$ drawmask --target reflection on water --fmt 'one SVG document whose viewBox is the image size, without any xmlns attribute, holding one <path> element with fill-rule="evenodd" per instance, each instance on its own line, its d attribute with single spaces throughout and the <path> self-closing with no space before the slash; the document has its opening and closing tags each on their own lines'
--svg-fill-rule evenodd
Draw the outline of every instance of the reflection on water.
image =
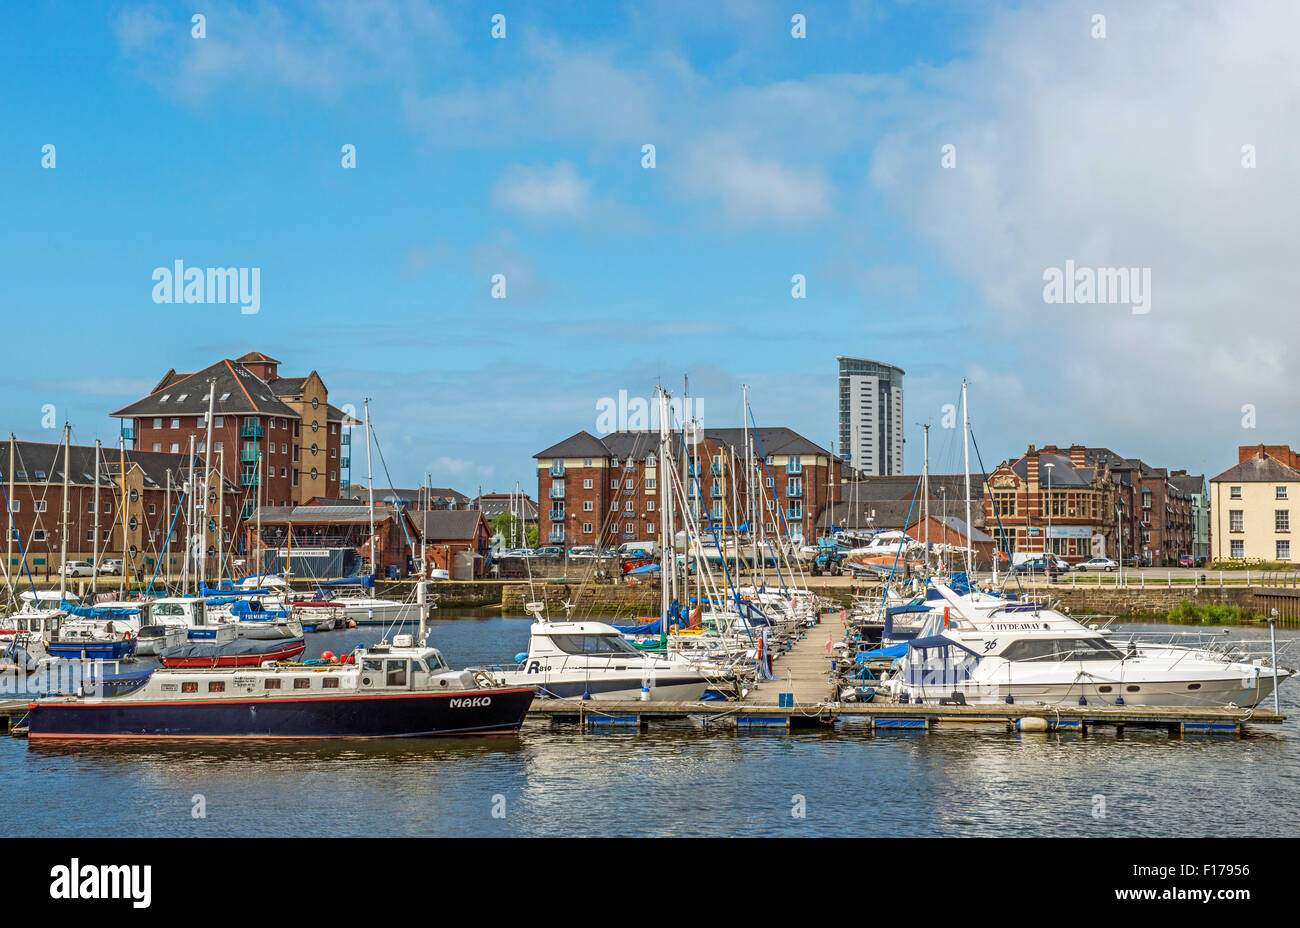
<svg viewBox="0 0 1300 928">
<path fill-rule="evenodd" d="M 1300 754 L 1294 721 L 1256 736 L 1172 738 L 1159 732 L 1011 735 L 999 729 L 873 734 L 862 729 L 785 733 L 696 732 L 684 730 L 600 733 L 530 724 L 518 738 L 343 742 L 137 742 L 45 744 L 0 740 L 0 801 L 20 809 L 39 796 L 40 814 L 12 816 L 5 831 L 12 835 L 713 835 L 1291 835 L 1299 821 Z M 475 618 L 434 622 L 433 637 L 453 665 L 500 662 L 526 647 L 528 619 Z M 309 654 L 343 651 L 378 638 L 378 628 L 310 635 Z M 1283 686 L 1283 710 L 1297 713 L 1296 688 Z M 206 818 L 192 818 L 196 795 L 204 798 Z"/>
</svg>

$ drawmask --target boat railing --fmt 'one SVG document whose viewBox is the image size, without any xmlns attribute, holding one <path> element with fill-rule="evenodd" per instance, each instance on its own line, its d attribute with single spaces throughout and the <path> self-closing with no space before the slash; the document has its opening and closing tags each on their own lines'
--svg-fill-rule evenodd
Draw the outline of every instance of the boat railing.
<svg viewBox="0 0 1300 928">
<path fill-rule="evenodd" d="M 1277 641 L 1276 650 L 1270 642 L 1262 640 L 1228 639 L 1225 635 L 1207 632 L 1132 632 L 1109 635 L 1111 642 L 1122 647 L 1132 644 L 1141 649 L 1177 648 L 1199 653 L 1208 659 L 1221 661 L 1225 663 L 1258 663 L 1269 667 L 1273 666 L 1274 653 L 1279 659 L 1294 649 L 1296 638 Z"/>
</svg>

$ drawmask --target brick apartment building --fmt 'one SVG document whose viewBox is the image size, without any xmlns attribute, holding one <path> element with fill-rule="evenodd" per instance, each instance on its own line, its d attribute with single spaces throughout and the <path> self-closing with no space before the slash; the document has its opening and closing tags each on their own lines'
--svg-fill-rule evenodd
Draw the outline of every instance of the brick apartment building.
<svg viewBox="0 0 1300 928">
<path fill-rule="evenodd" d="M 1182 555 L 1194 553 L 1195 527 L 1194 496 L 1165 468 L 1154 468 L 1137 459 L 1124 458 L 1107 449 L 1074 445 L 1063 450 L 1052 444 L 1037 449 L 1031 445 L 1026 454 L 1014 462 L 1005 462 L 990 474 L 984 505 L 986 530 L 998 541 L 998 548 L 1020 553 L 1041 553 L 1049 549 L 1073 564 L 1093 556 L 1116 558 L 1136 555 L 1144 565 L 1175 565 Z"/>
<path fill-rule="evenodd" d="M 429 511 L 464 510 L 472 507 L 468 496 L 451 488 L 426 486 L 414 488 L 387 488 L 375 487 L 373 492 L 376 505 L 381 503 L 408 509 Z M 367 504 L 370 497 L 370 489 L 363 484 L 354 484 L 344 488 L 347 497 Z"/>
<path fill-rule="evenodd" d="M 1124 458 L 1107 448 L 1083 448 L 1084 461 L 1095 467 L 1105 461 L 1117 485 L 1120 514 L 1120 534 L 1124 556 L 1136 555 L 1143 564 L 1154 566 L 1176 565 L 1183 555 L 1197 553 L 1195 545 L 1199 503 L 1192 489 L 1196 482 L 1204 483 L 1204 477 L 1187 477 L 1185 470 L 1171 472 L 1165 468 L 1155 468 L 1136 458 Z M 1073 446 L 1069 451 L 1073 456 L 1079 446 Z M 1203 520 L 1208 525 L 1208 511 Z"/>
<path fill-rule="evenodd" d="M 657 431 L 619 431 L 597 438 L 584 430 L 534 455 L 538 462 L 539 531 L 541 543 L 610 545 L 658 539 L 661 495 L 658 488 Z M 828 499 L 840 499 L 841 460 L 787 427 L 750 429 L 757 465 L 765 485 L 764 530 L 771 535 L 781 534 L 784 525 L 795 539 L 814 537 L 814 518 Z M 702 525 L 734 525 L 746 521 L 749 506 L 744 478 L 745 429 L 705 429 L 688 461 L 675 454 L 678 472 L 687 474 L 688 506 Z M 673 434 L 674 448 L 682 446 L 680 431 Z"/>
<path fill-rule="evenodd" d="M 187 544 L 184 514 L 177 518 L 170 542 L 167 535 L 182 501 L 182 489 L 190 478 L 190 462 L 187 455 L 107 448 L 73 445 L 65 452 L 64 445 L 11 440 L 0 446 L 0 481 L 10 502 L 12 527 L 6 547 L 7 574 L 16 586 L 22 574 L 44 577 L 56 572 L 61 564 L 64 471 L 68 477 L 67 560 L 120 559 L 129 565 L 129 572 L 152 574 L 166 546 L 167 562 L 163 572 L 179 571 Z M 215 471 L 210 476 L 212 495 L 208 509 L 213 525 L 222 524 L 220 542 L 209 532 L 208 545 L 213 552 L 208 568 L 215 568 L 217 550 L 229 554 L 236 533 L 238 489 L 232 481 L 222 481 Z M 202 462 L 195 461 L 195 483 L 202 482 Z M 96 515 L 96 468 L 99 472 L 98 519 Z"/>
<path fill-rule="evenodd" d="M 138 451 L 179 454 L 201 453 L 206 441 L 210 389 L 213 395 L 212 451 L 207 460 L 239 489 L 239 517 L 248 519 L 258 505 L 292 507 L 318 497 L 338 498 L 350 471 L 350 428 L 360 422 L 328 402 L 328 390 L 315 370 L 305 377 L 280 377 L 278 360 L 255 351 L 236 359 L 224 359 L 194 373 L 167 372 L 147 396 L 111 414 L 123 420 L 123 432 Z"/>
</svg>

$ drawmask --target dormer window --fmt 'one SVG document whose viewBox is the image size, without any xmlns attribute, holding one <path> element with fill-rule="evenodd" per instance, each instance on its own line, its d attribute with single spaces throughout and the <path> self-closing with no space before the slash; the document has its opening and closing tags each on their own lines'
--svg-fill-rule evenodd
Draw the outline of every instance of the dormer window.
<svg viewBox="0 0 1300 928">
<path fill-rule="evenodd" d="M 170 394 L 165 394 L 159 398 L 159 403 L 165 403 L 170 399 Z"/>
<path fill-rule="evenodd" d="M 218 401 L 223 403 L 229 398 L 230 394 L 229 392 L 225 392 L 219 397 Z"/>
<path fill-rule="evenodd" d="M 176 400 L 178 403 L 182 402 L 187 398 L 188 394 L 183 392 L 182 394 L 178 395 Z"/>
</svg>

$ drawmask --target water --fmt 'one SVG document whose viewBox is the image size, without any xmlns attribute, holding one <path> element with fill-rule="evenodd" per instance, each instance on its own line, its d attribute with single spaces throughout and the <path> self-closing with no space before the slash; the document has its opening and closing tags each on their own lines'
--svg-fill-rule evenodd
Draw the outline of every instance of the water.
<svg viewBox="0 0 1300 928">
<path fill-rule="evenodd" d="M 14 813 L 6 817 L 6 835 L 247 836 L 518 835 L 989 836 L 1291 836 L 1300 818 L 1300 735 L 1295 719 L 1251 737 L 1172 737 L 1152 732 L 1017 735 L 988 730 L 874 735 L 850 728 L 831 732 L 701 733 L 654 728 L 642 733 L 585 733 L 575 729 L 528 728 L 516 738 L 376 742 L 47 745 L 0 738 L 0 803 Z M 529 618 L 465 617 L 431 623 L 433 639 L 453 666 L 503 662 L 526 647 Z M 376 641 L 378 628 L 308 635 L 308 657 Z M 1300 689 L 1291 683 L 1282 688 L 1283 711 L 1300 716 Z M 1267 630 L 1232 629 L 1233 637 L 1267 637 Z M 201 799 L 205 817 L 193 817 Z"/>
</svg>

